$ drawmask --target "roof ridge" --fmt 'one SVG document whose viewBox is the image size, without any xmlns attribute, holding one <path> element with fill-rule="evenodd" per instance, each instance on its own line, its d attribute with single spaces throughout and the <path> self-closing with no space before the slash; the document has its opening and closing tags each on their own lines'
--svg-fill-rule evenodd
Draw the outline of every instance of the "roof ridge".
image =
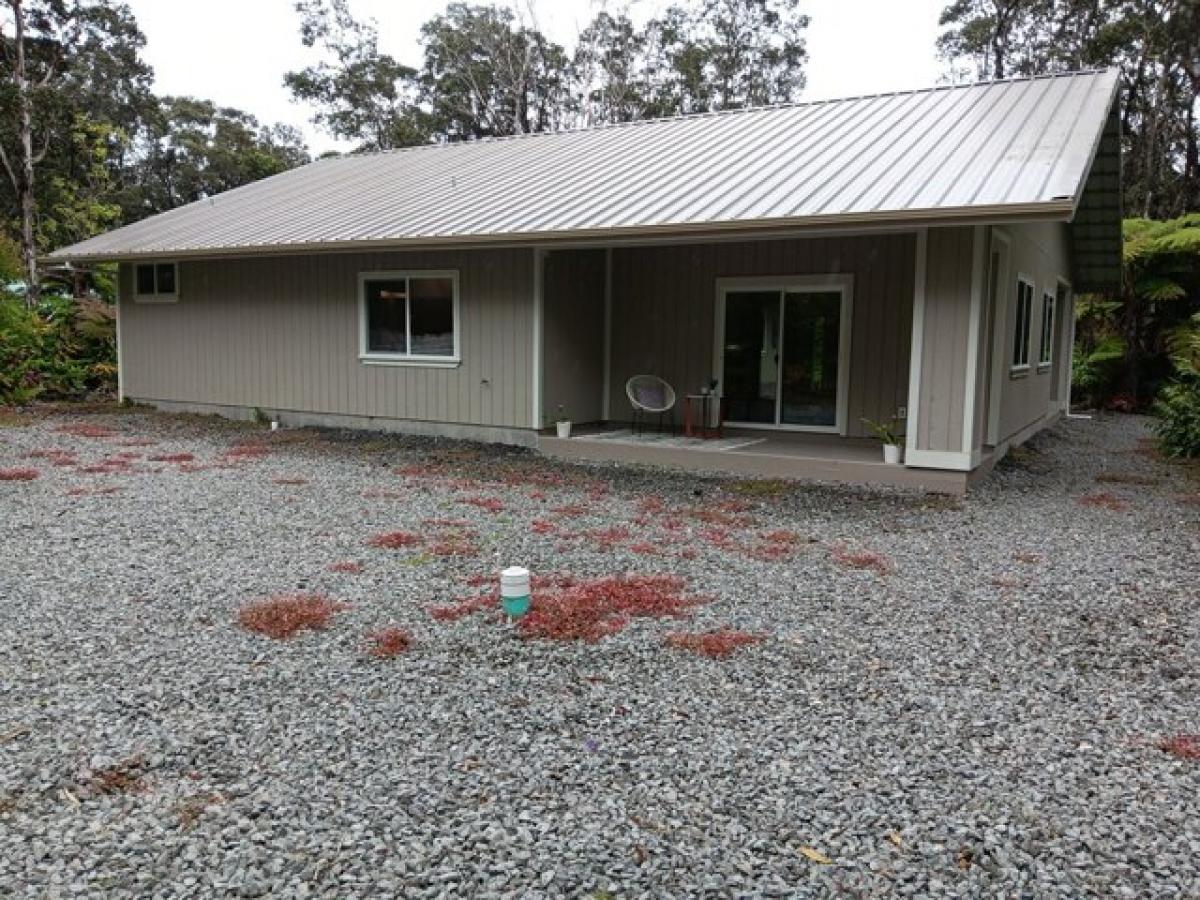
<svg viewBox="0 0 1200 900">
<path fill-rule="evenodd" d="M 432 149 L 447 149 L 627 128 L 651 126 L 683 121 L 761 113 L 818 106 L 845 102 L 932 93 L 1013 83 L 1104 74 L 1115 70 L 1114 66 L 1083 69 L 969 82 L 939 84 L 929 87 L 840 96 L 813 100 L 801 100 L 655 117 L 619 122 L 610 122 L 546 131 L 428 143 L 383 150 L 353 151 L 345 154 L 324 156 L 312 161 L 314 163 L 392 155 Z"/>
</svg>

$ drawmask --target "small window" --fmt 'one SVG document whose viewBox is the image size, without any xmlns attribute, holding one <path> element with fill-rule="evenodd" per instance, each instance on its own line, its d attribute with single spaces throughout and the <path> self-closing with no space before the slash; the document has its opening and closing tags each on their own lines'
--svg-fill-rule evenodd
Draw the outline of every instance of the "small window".
<svg viewBox="0 0 1200 900">
<path fill-rule="evenodd" d="M 1055 295 L 1044 292 L 1041 321 L 1041 335 L 1039 357 L 1039 367 L 1050 366 L 1053 359 L 1053 340 L 1056 299 Z"/>
<path fill-rule="evenodd" d="M 408 273 L 370 273 L 361 275 L 362 357 L 365 362 L 395 363 L 452 364 L 458 361 L 458 315 L 457 274 L 453 272 L 412 272 Z"/>
<path fill-rule="evenodd" d="M 135 285 L 137 298 L 144 300 L 172 300 L 177 298 L 177 267 L 175 263 L 140 263 L 135 265 Z"/>
<path fill-rule="evenodd" d="M 1012 369 L 1017 370 L 1023 370 L 1029 367 L 1030 338 L 1032 307 L 1034 288 L 1032 283 L 1022 278 L 1017 281 L 1016 316 L 1012 362 Z"/>
</svg>

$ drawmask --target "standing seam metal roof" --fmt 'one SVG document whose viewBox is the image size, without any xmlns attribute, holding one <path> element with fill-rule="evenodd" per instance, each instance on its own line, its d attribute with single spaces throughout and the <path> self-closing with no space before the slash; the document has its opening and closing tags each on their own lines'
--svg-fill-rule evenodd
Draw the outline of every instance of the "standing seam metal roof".
<svg viewBox="0 0 1200 900">
<path fill-rule="evenodd" d="M 571 131 L 425 146 L 322 160 L 156 216 L 58 251 L 50 258 L 75 260 L 290 252 L 315 247 L 481 243 L 620 234 L 631 235 L 772 226 L 1041 215 L 1070 220 L 1077 205 L 1117 91 L 1116 71 L 1085 72 L 632 122 Z"/>
</svg>

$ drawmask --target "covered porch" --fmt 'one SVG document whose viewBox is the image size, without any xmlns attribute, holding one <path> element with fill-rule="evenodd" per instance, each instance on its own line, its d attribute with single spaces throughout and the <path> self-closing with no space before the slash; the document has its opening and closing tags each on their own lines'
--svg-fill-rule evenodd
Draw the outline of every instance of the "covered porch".
<svg viewBox="0 0 1200 900">
<path fill-rule="evenodd" d="M 651 430 L 635 434 L 626 424 L 587 426 L 574 430 L 570 439 L 559 439 L 551 429 L 539 434 L 538 449 L 545 455 L 565 460 L 650 465 L 710 474 L 715 473 L 751 477 L 798 479 L 832 483 L 892 486 L 950 494 L 963 494 L 974 480 L 990 469 L 990 456 L 972 473 L 884 464 L 878 441 L 866 438 L 845 438 L 828 434 L 727 429 L 721 438 L 707 439 Z"/>
</svg>

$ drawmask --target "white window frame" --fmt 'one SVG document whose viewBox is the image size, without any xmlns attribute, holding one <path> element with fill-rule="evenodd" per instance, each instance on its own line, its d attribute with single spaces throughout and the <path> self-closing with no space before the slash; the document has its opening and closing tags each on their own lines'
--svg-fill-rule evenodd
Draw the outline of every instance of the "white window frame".
<svg viewBox="0 0 1200 900">
<path fill-rule="evenodd" d="M 1044 289 L 1043 294 L 1040 321 L 1040 339 L 1038 363 L 1038 373 L 1048 371 L 1052 367 L 1054 359 L 1054 332 L 1056 324 L 1057 308 L 1057 301 L 1056 294 Z M 1047 321 L 1047 312 L 1050 316 Z"/>
<path fill-rule="evenodd" d="M 173 303 L 178 301 L 180 285 L 180 267 L 177 261 L 171 260 L 143 260 L 132 262 L 132 289 L 134 303 Z M 161 292 L 157 290 L 157 281 L 158 267 L 168 265 L 173 266 L 175 290 L 171 292 Z M 152 266 L 154 273 L 156 291 L 153 293 L 143 293 L 139 291 L 138 280 L 138 268 L 145 266 Z"/>
<path fill-rule="evenodd" d="M 1033 299 L 1036 293 L 1036 286 L 1033 279 L 1019 272 L 1016 281 L 1012 339 L 1009 344 L 1010 375 L 1014 377 L 1025 376 L 1030 370 L 1030 357 L 1032 330 Z M 1021 333 L 1022 286 L 1027 286 L 1029 290 L 1029 305 L 1026 317 L 1026 327 L 1021 347 L 1022 353 L 1019 359 L 1014 356 L 1017 346 L 1016 342 Z"/>
<path fill-rule="evenodd" d="M 745 423 L 730 421 L 724 424 L 745 429 L 845 434 L 847 429 L 851 346 L 853 315 L 853 274 L 824 274 L 783 277 L 772 276 L 727 278 L 716 279 L 716 314 L 714 333 L 713 377 L 719 381 L 718 392 L 723 395 L 725 390 L 724 367 L 725 318 L 726 298 L 729 293 L 748 290 L 765 290 L 786 293 L 841 293 L 835 425 L 831 426 L 810 426 L 778 423 L 782 392 L 776 396 L 776 423 Z M 782 360 L 783 350 L 781 342 L 779 353 Z"/>
<path fill-rule="evenodd" d="M 460 288 L 459 270 L 405 270 L 363 271 L 358 274 L 359 361 L 367 365 L 412 366 L 435 368 L 451 368 L 461 365 L 461 339 Z M 453 356 L 446 356 L 369 351 L 369 327 L 366 294 L 366 286 L 369 281 L 434 278 L 450 279 L 452 285 L 453 337 Z M 405 324 L 408 331 L 408 345 L 411 346 L 410 320 Z M 410 319 L 406 303 L 406 318 Z"/>
</svg>

